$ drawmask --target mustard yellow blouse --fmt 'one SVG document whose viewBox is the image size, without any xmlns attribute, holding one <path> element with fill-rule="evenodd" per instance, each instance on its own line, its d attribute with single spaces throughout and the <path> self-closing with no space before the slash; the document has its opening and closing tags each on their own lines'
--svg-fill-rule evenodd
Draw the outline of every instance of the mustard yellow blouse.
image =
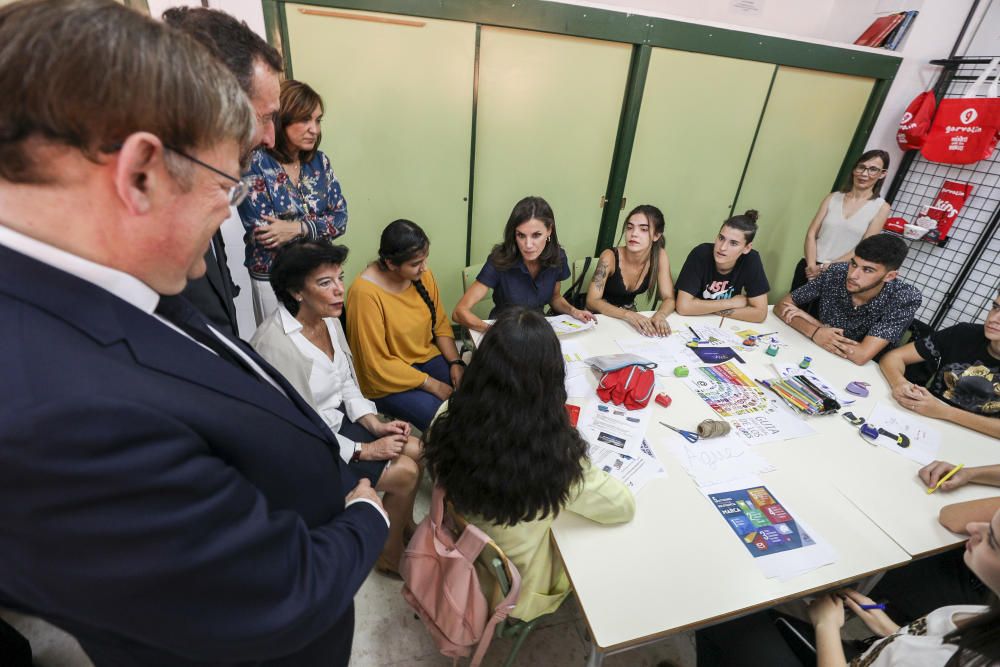
<svg viewBox="0 0 1000 667">
<path fill-rule="evenodd" d="M 346 301 L 348 341 L 353 354 L 360 388 L 367 398 L 374 399 L 416 388 L 423 384 L 428 374 L 413 368 L 411 364 L 427 362 L 442 353 L 433 341 L 434 336 L 454 337 L 450 322 L 441 304 L 438 286 L 429 269 L 422 276 L 421 280 L 434 304 L 436 313 L 436 327 L 432 333 L 430 310 L 413 285 L 397 294 L 389 292 L 361 275 L 352 284 Z"/>
</svg>

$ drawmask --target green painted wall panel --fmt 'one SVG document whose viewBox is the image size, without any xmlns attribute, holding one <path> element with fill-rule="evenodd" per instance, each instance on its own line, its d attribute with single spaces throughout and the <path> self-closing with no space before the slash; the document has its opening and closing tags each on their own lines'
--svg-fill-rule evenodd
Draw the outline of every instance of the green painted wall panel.
<svg viewBox="0 0 1000 667">
<path fill-rule="evenodd" d="M 483 27 L 481 33 L 471 262 L 483 261 L 493 245 L 501 240 L 503 227 L 514 204 L 525 195 L 543 196 L 554 209 L 560 240 L 571 260 L 593 253 L 601 216 L 599 202 L 606 188 L 632 48 L 627 45 L 525 31 Z"/>
<path fill-rule="evenodd" d="M 446 310 L 450 311 L 461 295 L 461 272 L 465 259 L 475 40 L 475 24 L 423 19 L 423 28 L 368 21 L 301 14 L 299 5 L 286 5 L 285 9 L 295 77 L 313 86 L 325 100 L 324 134 L 321 147 L 330 157 L 348 202 L 349 226 L 343 241 L 352 251 L 345 270 L 349 282 L 376 256 L 380 231 L 395 218 L 408 218 L 420 224 L 432 239 L 430 265 L 439 281 Z M 366 16 L 379 16 L 369 12 L 357 12 Z"/>
<path fill-rule="evenodd" d="M 735 209 L 736 214 L 752 207 L 760 212 L 759 231 L 754 246 L 761 254 L 772 289 L 770 295 L 772 303 L 779 299 L 789 290 L 795 266 L 802 256 L 805 232 L 823 197 L 830 192 L 870 95 L 874 79 L 781 67 L 777 74 L 755 147 Z"/>
<path fill-rule="evenodd" d="M 626 187 L 627 207 L 619 217 L 616 240 L 627 212 L 637 204 L 652 204 L 660 208 L 665 216 L 667 249 L 675 279 L 690 249 L 700 243 L 713 240 L 719 225 L 728 217 L 750 149 L 774 69 L 774 65 L 663 49 L 654 49 L 651 56 Z"/>
</svg>

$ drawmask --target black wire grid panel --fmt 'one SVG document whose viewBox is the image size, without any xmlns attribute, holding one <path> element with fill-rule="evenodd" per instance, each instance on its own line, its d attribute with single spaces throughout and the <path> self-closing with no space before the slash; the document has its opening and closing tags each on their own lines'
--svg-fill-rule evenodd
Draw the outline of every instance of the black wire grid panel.
<svg viewBox="0 0 1000 667">
<path fill-rule="evenodd" d="M 982 322 L 1000 286 L 1000 235 L 997 231 L 1000 207 L 1000 151 L 994 151 L 990 158 L 965 166 L 934 163 L 917 154 L 899 183 L 892 204 L 892 216 L 902 217 L 911 223 L 920 216 L 925 207 L 933 204 L 946 179 L 973 184 L 974 188 L 951 229 L 944 247 L 920 240 L 906 240 L 911 249 L 899 273 L 903 279 L 917 286 L 923 294 L 923 302 L 916 318 L 939 329 L 960 322 Z M 947 88 L 945 98 L 962 97 L 986 65 L 964 63 L 959 65 Z M 979 95 L 986 92 L 985 85 Z"/>
</svg>

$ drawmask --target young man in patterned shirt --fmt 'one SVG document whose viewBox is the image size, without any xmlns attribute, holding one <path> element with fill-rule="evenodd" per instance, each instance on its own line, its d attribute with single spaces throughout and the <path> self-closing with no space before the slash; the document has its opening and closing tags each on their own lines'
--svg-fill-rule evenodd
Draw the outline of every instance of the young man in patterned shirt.
<svg viewBox="0 0 1000 667">
<path fill-rule="evenodd" d="M 819 276 L 785 296 L 775 307 L 773 311 L 788 324 L 827 351 L 861 365 L 894 347 L 911 322 L 922 299 L 919 289 L 897 278 L 898 271 L 907 253 L 907 246 L 899 237 L 882 233 L 864 239 L 855 247 L 855 255 L 847 262 L 833 264 Z M 818 301 L 818 319 L 805 312 L 803 306 Z"/>
</svg>

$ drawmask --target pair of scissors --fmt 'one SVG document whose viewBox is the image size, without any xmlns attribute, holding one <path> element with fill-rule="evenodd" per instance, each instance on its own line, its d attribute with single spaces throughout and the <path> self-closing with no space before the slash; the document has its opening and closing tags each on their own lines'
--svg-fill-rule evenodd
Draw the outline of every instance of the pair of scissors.
<svg viewBox="0 0 1000 667">
<path fill-rule="evenodd" d="M 661 421 L 660 424 L 670 429 L 679 434 L 691 443 L 695 443 L 700 439 L 697 433 L 692 432 L 676 428 L 672 426 Z"/>
</svg>

